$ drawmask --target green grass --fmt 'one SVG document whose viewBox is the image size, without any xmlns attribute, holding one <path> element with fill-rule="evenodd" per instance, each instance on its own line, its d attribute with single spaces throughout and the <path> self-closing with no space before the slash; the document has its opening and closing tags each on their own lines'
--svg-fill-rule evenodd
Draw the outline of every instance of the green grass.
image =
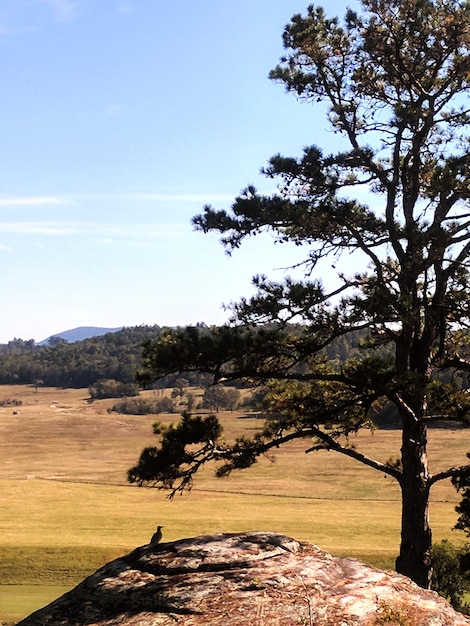
<svg viewBox="0 0 470 626">
<path fill-rule="evenodd" d="M 21 547 L 3 547 L 0 551 L 0 579 L 10 585 L 50 585 L 59 584 L 65 586 L 74 585 L 103 564 L 120 555 L 121 551 L 100 548 L 96 546 L 75 546 L 65 547 L 25 546 Z"/>
<path fill-rule="evenodd" d="M 324 452 L 305 455 L 303 443 L 294 443 L 277 452 L 275 463 L 264 458 L 252 468 L 221 480 L 214 479 L 212 467 L 203 470 L 192 492 L 169 501 L 162 491 L 127 486 L 125 472 L 135 462 L 142 448 L 156 442 L 150 427 L 155 418 L 107 414 L 111 400 L 87 404 L 84 390 L 38 390 L 0 387 L 0 397 L 19 397 L 24 403 L 17 415 L 7 409 L 0 411 L 0 492 L 2 496 L 2 515 L 0 519 L 0 619 L 12 623 L 52 600 L 106 562 L 148 541 L 157 524 L 164 525 L 164 541 L 205 534 L 251 530 L 271 530 L 314 543 L 333 554 L 351 556 L 380 567 L 392 568 L 399 544 L 400 494 L 397 485 L 388 478 L 339 455 Z M 431 472 L 462 463 L 470 443 L 467 431 L 438 430 L 429 433 Z M 432 494 L 431 518 L 434 540 L 463 541 L 462 534 L 451 530 L 456 520 L 455 505 L 459 498 L 449 483 L 437 485 Z M 372 435 L 365 433 L 351 440 L 357 447 L 382 461 L 399 454 L 399 432 L 379 431 Z M 259 422 L 256 418 L 242 419 L 236 414 L 221 414 L 228 439 L 242 430 L 251 433 Z"/>
<path fill-rule="evenodd" d="M 0 607 L 2 607 L 0 614 L 0 619 L 4 619 L 4 624 L 13 624 L 42 606 L 47 604 L 68 591 L 70 587 L 61 586 L 23 585 L 6 585 L 0 587 Z"/>
</svg>

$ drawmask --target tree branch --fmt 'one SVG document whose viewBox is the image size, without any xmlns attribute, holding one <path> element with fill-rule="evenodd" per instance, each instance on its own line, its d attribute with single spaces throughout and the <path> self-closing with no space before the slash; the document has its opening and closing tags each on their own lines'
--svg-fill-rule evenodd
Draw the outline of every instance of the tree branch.
<svg viewBox="0 0 470 626">
<path fill-rule="evenodd" d="M 464 475 L 470 475 L 470 465 L 466 465 L 456 468 L 451 468 L 445 471 L 436 474 L 430 477 L 429 482 L 431 486 L 437 482 L 445 479 L 452 478 Z"/>
<path fill-rule="evenodd" d="M 349 457 L 371 468 L 384 473 L 394 478 L 400 483 L 402 478 L 402 474 L 399 470 L 388 465 L 375 460 L 363 454 L 352 448 L 348 448 L 342 445 L 332 437 L 319 429 L 313 428 L 312 431 L 316 437 L 322 441 L 326 445 L 328 450 L 332 450 Z M 316 450 L 315 446 L 305 451 L 308 453 Z"/>
</svg>

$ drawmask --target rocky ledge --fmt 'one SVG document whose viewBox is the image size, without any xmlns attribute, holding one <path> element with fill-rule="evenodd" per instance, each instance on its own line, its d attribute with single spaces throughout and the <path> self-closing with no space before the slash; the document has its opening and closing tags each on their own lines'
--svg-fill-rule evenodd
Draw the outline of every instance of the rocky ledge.
<svg viewBox="0 0 470 626">
<path fill-rule="evenodd" d="M 163 625 L 208 626 L 291 626 L 295 625 L 320 626 L 470 626 L 470 620 L 455 611 L 437 594 L 420 588 L 406 578 L 394 573 L 379 571 L 347 558 L 335 558 L 311 544 L 301 543 L 282 535 L 264 532 L 221 534 L 145 546 L 107 564 L 59 599 L 20 622 L 18 626 L 158 626 Z"/>
</svg>

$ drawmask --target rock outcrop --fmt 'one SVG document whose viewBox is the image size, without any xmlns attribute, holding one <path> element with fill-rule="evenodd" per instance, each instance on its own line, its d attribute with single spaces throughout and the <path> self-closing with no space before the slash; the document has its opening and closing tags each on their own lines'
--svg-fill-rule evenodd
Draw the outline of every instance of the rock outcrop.
<svg viewBox="0 0 470 626">
<path fill-rule="evenodd" d="M 59 599 L 20 622 L 21 626 L 172 626 L 275 626 L 313 625 L 319 626 L 470 626 L 470 620 L 455 611 L 436 593 L 421 589 L 406 578 L 394 573 L 376 570 L 351 559 L 333 557 L 311 544 L 301 543 L 282 535 L 265 532 L 221 534 L 144 546 L 106 565 Z"/>
</svg>

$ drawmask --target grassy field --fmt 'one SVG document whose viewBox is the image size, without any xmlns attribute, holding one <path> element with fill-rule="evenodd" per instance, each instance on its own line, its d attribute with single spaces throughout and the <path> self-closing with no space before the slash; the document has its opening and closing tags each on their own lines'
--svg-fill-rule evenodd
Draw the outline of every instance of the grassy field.
<svg viewBox="0 0 470 626">
<path fill-rule="evenodd" d="M 0 386 L 0 400 L 15 399 L 23 401 L 19 408 L 0 408 L 0 482 L 2 514 L 0 520 L 0 620 L 13 623 L 63 593 L 104 563 L 148 541 L 157 524 L 163 524 L 165 541 L 208 533 L 269 529 L 312 542 L 336 555 L 349 555 L 382 567 L 392 568 L 399 542 L 400 498 L 398 486 L 388 478 L 331 452 L 306 455 L 298 442 L 278 451 L 275 462 L 265 459 L 252 468 L 217 481 L 209 467 L 200 475 L 192 492 L 169 501 L 164 492 L 126 485 L 126 470 L 135 463 L 142 448 L 157 442 L 150 429 L 155 417 L 124 416 L 106 412 L 113 401 L 87 402 L 87 391 Z M 431 472 L 465 462 L 465 454 L 470 447 L 470 431 L 437 429 L 429 432 Z M 452 529 L 456 519 L 454 508 L 459 498 L 448 482 L 436 485 L 432 494 L 431 521 L 435 542 L 447 537 L 457 543 L 465 538 Z M 392 431 L 359 434 L 353 442 L 357 447 L 382 461 L 399 454 L 399 433 Z M 220 414 L 228 438 L 242 431 L 249 434 L 260 424 L 256 417 L 227 412 Z"/>
</svg>

